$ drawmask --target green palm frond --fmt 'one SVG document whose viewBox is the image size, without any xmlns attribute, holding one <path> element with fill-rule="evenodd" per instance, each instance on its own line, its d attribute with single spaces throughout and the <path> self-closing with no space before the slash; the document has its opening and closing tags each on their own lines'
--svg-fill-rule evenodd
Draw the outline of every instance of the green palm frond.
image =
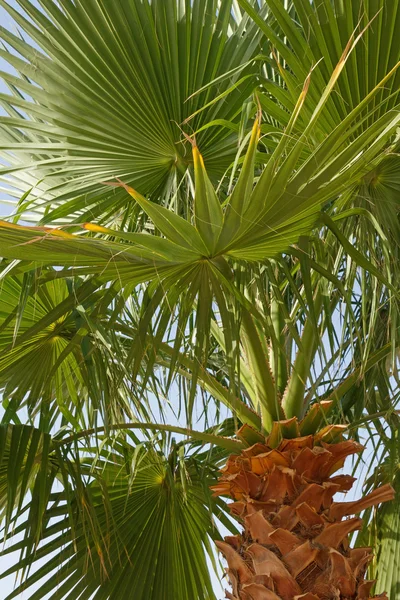
<svg viewBox="0 0 400 600">
<path fill-rule="evenodd" d="M 253 319 L 260 320 L 260 313 L 235 283 L 237 258 L 250 264 L 272 257 L 285 250 L 309 230 L 318 217 L 322 201 L 337 196 L 340 177 L 348 190 L 365 171 L 366 156 L 358 151 L 366 142 L 365 155 L 378 155 L 384 141 L 388 142 L 397 118 L 377 141 L 377 148 L 361 135 L 360 143 L 350 143 L 345 152 L 347 158 L 355 151 L 350 166 L 342 173 L 332 178 L 330 168 L 321 169 L 316 160 L 292 170 L 304 142 L 296 140 L 287 156 L 289 140 L 276 148 L 253 190 L 255 156 L 260 130 L 256 119 L 240 176 L 223 209 L 195 144 L 193 148 L 195 181 L 193 222 L 149 201 L 134 189 L 121 182 L 112 185 L 124 188 L 151 221 L 158 235 L 117 230 L 89 223 L 82 226 L 95 234 L 95 238 L 44 227 L 29 228 L 13 224 L 1 223 L 0 252 L 10 259 L 23 259 L 29 246 L 31 260 L 63 266 L 63 270 L 53 271 L 53 277 L 59 278 L 96 273 L 98 282 L 112 282 L 131 291 L 135 285 L 146 282 L 151 283 L 142 298 L 138 334 L 124 361 L 133 365 L 133 378 L 136 379 L 147 351 L 146 337 L 150 327 L 156 327 L 155 343 L 147 370 L 150 373 L 158 347 L 176 317 L 173 365 L 183 342 L 188 321 L 194 319 L 194 367 L 188 407 L 189 423 L 193 411 L 195 388 L 201 367 L 206 364 L 209 351 L 209 335 L 213 314 L 217 310 L 223 326 L 225 348 L 229 358 L 231 387 L 234 385 L 234 348 L 241 334 L 251 343 L 246 352 L 256 375 L 256 408 L 263 411 L 264 426 L 268 429 L 280 413 L 279 402 L 283 393 L 283 407 L 289 416 L 301 416 L 306 407 L 303 403 L 306 383 L 319 343 L 339 297 L 329 309 L 324 297 L 329 294 L 319 282 L 318 273 L 328 277 L 349 307 L 351 317 L 350 294 L 356 281 L 354 269 L 347 278 L 347 293 L 340 281 L 344 266 L 339 260 L 337 239 L 352 260 L 375 277 L 376 285 L 390 289 L 390 280 L 347 239 L 347 233 L 335 224 L 343 217 L 334 210 L 331 218 L 326 214 L 320 217 L 332 232 L 327 238 L 334 248 L 315 250 L 317 259 L 310 263 L 314 250 L 308 247 L 287 250 L 299 258 L 303 299 L 310 310 L 302 334 L 303 340 L 296 342 L 299 349 L 291 377 L 281 381 L 278 393 L 269 367 L 265 369 L 265 348 L 255 332 Z M 283 214 L 277 210 L 291 197 L 287 190 L 296 180 L 301 189 L 292 208 Z M 318 334 L 316 324 L 323 311 L 329 317 Z M 334 146 L 329 135 L 322 145 L 329 154 Z M 306 90 L 304 89 L 297 108 L 301 112 Z M 276 296 L 278 288 L 267 268 Z M 342 159 L 340 149 L 331 166 Z M 349 235 L 352 231 L 350 221 L 346 221 Z M 310 339 L 315 339 L 314 348 L 310 349 Z M 310 279 L 310 267 L 316 271 Z M 287 180 L 289 173 L 293 173 L 291 182 Z M 297 315 L 290 317 L 294 324 Z"/>
<path fill-rule="evenodd" d="M 134 221 L 134 202 L 128 202 L 122 191 L 113 194 L 101 185 L 102 181 L 118 176 L 145 194 L 164 195 L 175 191 L 191 160 L 190 150 L 181 133 L 181 127 L 186 118 L 212 100 L 222 98 L 191 122 L 190 131 L 199 130 L 204 124 L 215 123 L 197 135 L 210 171 L 219 178 L 234 159 L 242 106 L 254 87 L 255 76 L 259 69 L 254 59 L 260 49 L 260 31 L 246 16 L 235 18 L 231 0 L 216 4 L 215 0 L 131 2 L 66 2 L 60 7 L 52 1 L 42 2 L 40 10 L 30 1 L 20 0 L 18 12 L 5 2 L 1 3 L 27 37 L 22 39 L 4 28 L 0 28 L 0 36 L 10 51 L 1 50 L 0 54 L 22 77 L 1 73 L 14 95 L 1 94 L 1 103 L 13 114 L 1 118 L 5 159 L 10 163 L 8 183 L 16 198 L 29 189 L 29 210 L 48 220 L 72 218 L 91 220 L 100 216 Z M 196 96 L 192 94 L 215 78 L 219 85 Z M 223 96 L 233 86 L 233 90 L 227 103 Z"/>
<path fill-rule="evenodd" d="M 10 568 L 3 576 L 24 568 L 35 567 L 35 561 L 46 561 L 31 574 L 26 574 L 22 583 L 7 598 L 14 598 L 35 583 L 41 582 L 40 592 L 29 592 L 32 600 L 50 592 L 50 598 L 105 598 L 119 598 L 135 591 L 135 598 L 162 599 L 168 597 L 185 600 L 189 598 L 214 599 L 205 555 L 213 556 L 211 539 L 219 535 L 211 515 L 219 516 L 234 532 L 234 528 L 224 516 L 224 506 L 215 503 L 208 488 L 215 466 L 203 457 L 200 463 L 195 454 L 186 457 L 183 446 L 173 444 L 167 457 L 154 446 L 144 444 L 135 446 L 129 435 L 126 441 L 114 440 L 111 445 L 99 438 L 102 448 L 98 453 L 94 447 L 81 455 L 79 468 L 75 462 L 75 471 L 85 482 L 85 496 L 77 490 L 54 492 L 51 496 L 45 513 L 40 545 L 32 562 L 32 556 L 25 556 L 24 552 L 31 542 L 29 518 L 16 524 L 16 532 L 24 535 L 23 541 L 11 545 L 3 554 L 21 549 L 24 557 L 19 565 Z"/>
<path fill-rule="evenodd" d="M 266 80 L 261 83 L 267 93 L 260 95 L 260 102 L 271 120 L 271 124 L 287 124 L 297 100 L 298 90 L 312 68 L 316 86 L 307 96 L 304 113 L 299 118 L 295 128 L 301 133 L 320 101 L 318 91 L 327 85 L 332 73 L 343 57 L 343 50 L 361 36 L 362 41 L 354 46 L 349 59 L 343 67 L 343 74 L 326 105 L 314 135 L 321 141 L 333 126 L 337 126 L 375 87 L 392 69 L 396 69 L 400 60 L 400 50 L 393 37 L 400 22 L 400 8 L 398 2 L 382 0 L 366 3 L 361 0 L 352 0 L 351 6 L 339 1 L 322 0 L 318 2 L 309 2 L 305 0 L 293 0 L 291 13 L 279 0 L 268 0 L 264 2 L 253 2 L 246 0 L 237 0 L 244 13 L 248 14 L 264 33 L 272 59 Z M 359 130 L 365 130 L 374 121 L 386 113 L 398 103 L 400 75 L 398 71 L 391 80 L 381 87 L 379 93 L 369 107 L 372 112 L 358 123 Z M 268 10 L 268 19 L 264 18 Z"/>
<path fill-rule="evenodd" d="M 40 415 L 42 427 L 49 431 L 61 414 L 62 422 L 79 428 L 81 422 L 94 427 L 100 414 L 105 423 L 121 420 L 123 414 L 129 421 L 140 417 L 147 421 L 152 416 L 145 390 L 140 392 L 140 398 L 130 374 L 125 367 L 127 351 L 119 334 L 108 327 L 117 293 L 112 287 L 96 289 L 93 285 L 85 286 L 80 280 L 64 279 L 42 282 L 40 270 L 24 276 L 5 277 L 1 284 L 0 377 L 0 387 L 3 391 L 5 413 L 3 419 L 6 423 L 14 419 L 17 411 L 26 408 L 32 424 Z M 155 375 L 149 385 L 150 390 L 158 385 Z M 139 364 L 139 371 L 143 375 L 143 367 Z"/>
<path fill-rule="evenodd" d="M 0 503 L 1 519 L 4 524 L 4 529 L 6 536 L 15 513 L 25 512 L 26 497 L 29 491 L 33 500 L 28 514 L 29 522 L 28 532 L 33 546 L 41 536 L 41 523 L 47 504 L 56 473 L 56 469 L 50 458 L 51 448 L 51 440 L 49 435 L 27 425 L 0 425 L 0 445 L 1 449 L 0 474 Z"/>
</svg>

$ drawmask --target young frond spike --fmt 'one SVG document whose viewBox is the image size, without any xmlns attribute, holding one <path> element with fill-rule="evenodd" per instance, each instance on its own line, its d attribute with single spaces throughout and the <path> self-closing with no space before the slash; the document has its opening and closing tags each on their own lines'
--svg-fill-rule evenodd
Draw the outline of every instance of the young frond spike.
<svg viewBox="0 0 400 600">
<path fill-rule="evenodd" d="M 194 166 L 195 184 L 195 198 L 194 207 L 196 228 L 202 239 L 210 254 L 214 253 L 216 246 L 223 224 L 223 213 L 220 201 L 212 184 L 207 174 L 202 156 L 195 142 L 192 148 Z"/>
<path fill-rule="evenodd" d="M 336 492 L 349 490 L 355 479 L 345 475 L 332 476 L 342 465 L 347 456 L 362 451 L 363 447 L 353 440 L 342 440 L 342 431 L 338 432 L 340 441 L 331 443 L 324 441 L 332 426 L 325 427 L 319 434 L 291 437 L 300 428 L 296 418 L 274 424 L 271 434 L 262 442 L 258 441 L 238 454 L 229 458 L 217 485 L 213 486 L 214 495 L 228 495 L 235 501 L 230 504 L 231 513 L 243 520 L 244 534 L 216 543 L 228 562 L 227 574 L 234 594 L 228 592 L 226 597 L 241 600 L 367 600 L 374 598 L 387 598 L 386 594 L 378 596 L 370 596 L 374 582 L 365 579 L 366 570 L 372 558 L 371 548 L 349 548 L 349 535 L 362 527 L 363 520 L 356 515 L 364 509 L 394 499 L 394 491 L 390 485 L 384 485 L 360 500 L 353 502 L 335 502 L 333 498 Z M 287 433 L 288 437 L 278 436 L 276 432 Z"/>
</svg>

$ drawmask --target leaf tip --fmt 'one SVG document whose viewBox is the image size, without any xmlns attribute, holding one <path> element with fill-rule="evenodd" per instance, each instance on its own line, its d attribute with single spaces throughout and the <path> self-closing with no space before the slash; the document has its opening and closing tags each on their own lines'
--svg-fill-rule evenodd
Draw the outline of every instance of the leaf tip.
<svg viewBox="0 0 400 600">
<path fill-rule="evenodd" d="M 109 233 L 109 229 L 103 227 L 99 225 L 92 223 L 87 222 L 82 224 L 83 229 L 93 232 L 98 233 Z"/>
</svg>

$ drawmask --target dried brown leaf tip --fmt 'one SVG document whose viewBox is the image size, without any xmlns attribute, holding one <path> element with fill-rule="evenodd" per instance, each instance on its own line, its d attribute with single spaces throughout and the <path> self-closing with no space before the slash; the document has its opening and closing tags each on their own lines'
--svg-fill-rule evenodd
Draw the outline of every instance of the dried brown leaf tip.
<svg viewBox="0 0 400 600">
<path fill-rule="evenodd" d="M 362 527 L 362 520 L 357 515 L 366 508 L 393 499 L 395 493 L 389 484 L 382 486 L 360 500 L 349 502 L 335 502 L 333 498 L 336 492 L 345 492 L 351 489 L 355 478 L 342 474 L 334 476 L 335 472 L 343 466 L 346 457 L 361 451 L 364 447 L 352 440 L 343 440 L 343 430 L 326 428 L 317 434 L 280 440 L 277 445 L 270 437 L 247 448 L 239 455 L 233 455 L 229 458 L 218 482 L 212 489 L 215 496 L 228 495 L 235 501 L 229 505 L 232 513 L 243 521 L 244 535 L 230 537 L 216 544 L 228 563 L 227 574 L 233 590 L 225 593 L 230 600 L 366 600 L 373 598 L 388 598 L 384 595 L 370 596 L 374 582 L 365 579 L 366 570 L 372 558 L 371 548 L 349 548 L 349 534 Z"/>
</svg>

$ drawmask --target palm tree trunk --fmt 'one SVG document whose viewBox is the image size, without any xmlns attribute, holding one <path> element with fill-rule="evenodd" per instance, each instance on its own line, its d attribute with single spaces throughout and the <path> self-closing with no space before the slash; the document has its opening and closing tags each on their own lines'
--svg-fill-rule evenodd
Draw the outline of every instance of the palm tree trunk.
<svg viewBox="0 0 400 600">
<path fill-rule="evenodd" d="M 390 485 L 382 486 L 360 500 L 349 502 L 336 502 L 332 499 L 337 492 L 346 492 L 351 489 L 355 478 L 342 474 L 332 476 L 344 463 L 347 456 L 361 451 L 364 447 L 352 440 L 343 440 L 340 426 L 328 426 L 318 434 L 279 440 L 276 444 L 269 435 L 264 444 L 259 442 L 243 450 L 241 454 L 230 456 L 217 485 L 212 488 L 215 495 L 228 495 L 234 500 L 229 509 L 245 525 L 242 535 L 226 537 L 224 542 L 217 542 L 217 546 L 224 555 L 228 564 L 227 573 L 233 591 L 225 594 L 231 600 L 367 600 L 378 596 L 370 596 L 374 581 L 365 580 L 366 569 L 372 558 L 371 548 L 350 548 L 349 535 L 362 526 L 362 520 L 356 515 L 367 507 L 393 499 L 394 493 Z"/>
</svg>

